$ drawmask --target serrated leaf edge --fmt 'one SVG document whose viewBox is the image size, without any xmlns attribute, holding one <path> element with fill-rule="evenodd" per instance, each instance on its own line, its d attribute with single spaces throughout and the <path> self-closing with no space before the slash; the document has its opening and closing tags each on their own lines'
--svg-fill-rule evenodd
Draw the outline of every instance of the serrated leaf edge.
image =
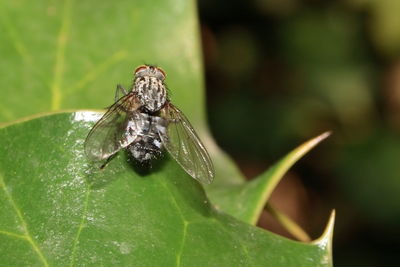
<svg viewBox="0 0 400 267">
<path fill-rule="evenodd" d="M 332 243 L 333 237 L 334 227 L 336 212 L 335 210 L 332 210 L 330 217 L 324 231 L 320 237 L 312 241 L 311 244 L 318 246 L 321 250 L 325 250 L 329 252 L 328 253 L 329 258 L 324 260 L 328 263 L 328 262 L 332 263 Z"/>
<path fill-rule="evenodd" d="M 249 222 L 250 224 L 255 225 L 266 203 L 272 192 L 288 170 L 302 157 L 309 151 L 326 138 L 330 136 L 331 132 L 328 131 L 304 143 L 293 150 L 282 159 L 275 164 L 274 164 L 272 168 L 278 168 L 272 175 L 268 175 L 271 169 L 268 170 L 255 179 L 247 183 L 245 187 L 250 186 L 255 183 L 259 183 L 258 186 L 264 186 L 265 189 L 261 192 L 260 200 L 257 204 L 253 211 L 253 216 L 250 217 Z"/>
</svg>

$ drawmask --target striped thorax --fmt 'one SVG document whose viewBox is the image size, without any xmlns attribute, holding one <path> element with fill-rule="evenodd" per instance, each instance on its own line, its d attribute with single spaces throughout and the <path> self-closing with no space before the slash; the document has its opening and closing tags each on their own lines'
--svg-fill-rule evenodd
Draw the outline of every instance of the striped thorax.
<svg viewBox="0 0 400 267">
<path fill-rule="evenodd" d="M 149 112 L 155 112 L 161 109 L 165 104 L 167 100 L 167 91 L 164 82 L 165 78 L 165 74 L 163 70 L 159 68 L 152 66 L 144 65 L 139 67 L 135 70 L 134 85 L 133 91 L 136 93 L 138 99 L 141 103 L 142 107 L 146 109 Z"/>
</svg>

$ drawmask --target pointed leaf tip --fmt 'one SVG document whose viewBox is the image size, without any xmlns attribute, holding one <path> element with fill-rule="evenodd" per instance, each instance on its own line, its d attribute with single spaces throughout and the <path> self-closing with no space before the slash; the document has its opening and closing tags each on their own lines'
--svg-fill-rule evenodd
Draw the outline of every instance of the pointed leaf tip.
<svg viewBox="0 0 400 267">
<path fill-rule="evenodd" d="M 297 161 L 308 152 L 322 141 L 324 140 L 331 135 L 331 131 L 327 131 L 305 142 L 296 148 L 287 155 L 280 163 L 284 163 L 282 165 L 282 171 L 283 171 L 282 175 Z"/>
<path fill-rule="evenodd" d="M 215 191 L 208 188 L 207 192 L 213 203 L 214 203 L 220 206 L 222 210 L 245 222 L 255 225 L 256 224 L 263 209 L 273 190 L 287 171 L 303 156 L 313 148 L 320 142 L 329 136 L 332 133 L 328 131 L 305 142 L 290 152 L 261 175 L 249 182 L 243 183 L 240 185 L 220 187 L 219 188 L 215 187 Z"/>
<path fill-rule="evenodd" d="M 328 250 L 331 251 L 332 240 L 336 213 L 335 210 L 332 210 L 330 217 L 324 231 L 320 237 L 313 241 L 311 242 L 321 247 L 323 247 L 328 246 Z"/>
<path fill-rule="evenodd" d="M 314 139 L 316 142 L 320 142 L 329 137 L 332 133 L 331 131 L 327 131 L 325 132 L 314 138 Z"/>
<path fill-rule="evenodd" d="M 335 216 L 335 211 L 334 209 L 331 213 L 329 220 L 325 229 L 322 235 L 317 239 L 310 243 L 320 248 L 318 249 L 323 252 L 323 256 L 320 259 L 320 265 L 323 266 L 332 266 L 332 243 L 334 226 Z"/>
<path fill-rule="evenodd" d="M 298 148 L 301 148 L 305 150 L 304 152 L 306 152 L 310 150 L 318 144 L 327 138 L 331 135 L 331 131 L 327 131 L 315 137 L 304 143 Z"/>
</svg>

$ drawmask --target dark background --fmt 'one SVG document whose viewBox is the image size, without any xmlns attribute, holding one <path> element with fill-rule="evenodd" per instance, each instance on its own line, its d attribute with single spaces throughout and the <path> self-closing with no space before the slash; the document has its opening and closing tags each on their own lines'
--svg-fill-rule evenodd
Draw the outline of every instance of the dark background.
<svg viewBox="0 0 400 267">
<path fill-rule="evenodd" d="M 397 262 L 395 253 L 399 252 L 400 190 L 400 1 L 382 0 L 349 0 L 345 1 L 309 0 L 269 0 L 229 1 L 199 0 L 199 9 L 206 74 L 208 113 L 211 129 L 220 146 L 232 156 L 249 179 L 260 173 L 299 144 L 328 130 L 333 132 L 332 136 L 312 151 L 287 174 L 273 194 L 271 202 L 297 222 L 315 239 L 322 233 L 331 210 L 336 209 L 337 213 L 334 236 L 333 253 L 335 266 L 372 266 L 393 265 Z M 258 225 L 292 238 L 270 216 L 264 214 Z"/>
</svg>

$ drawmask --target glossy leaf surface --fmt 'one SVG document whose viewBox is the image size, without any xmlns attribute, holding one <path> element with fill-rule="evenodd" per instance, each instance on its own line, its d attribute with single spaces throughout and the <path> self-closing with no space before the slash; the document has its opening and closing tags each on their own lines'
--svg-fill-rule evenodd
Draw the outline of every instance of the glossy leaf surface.
<svg viewBox="0 0 400 267">
<path fill-rule="evenodd" d="M 330 242 L 333 226 L 331 222 L 322 238 L 314 243 L 308 244 L 292 241 L 247 224 L 215 210 L 206 196 L 201 186 L 168 157 L 147 172 L 130 163 L 123 152 L 101 172 L 87 161 L 83 153 L 83 143 L 88 131 L 100 114 L 91 112 L 55 114 L 17 123 L 0 129 L 0 203 L 2 207 L 0 214 L 0 262 L 9 266 L 34 265 L 40 266 L 93 265 L 196 266 L 330 266 Z"/>
</svg>

